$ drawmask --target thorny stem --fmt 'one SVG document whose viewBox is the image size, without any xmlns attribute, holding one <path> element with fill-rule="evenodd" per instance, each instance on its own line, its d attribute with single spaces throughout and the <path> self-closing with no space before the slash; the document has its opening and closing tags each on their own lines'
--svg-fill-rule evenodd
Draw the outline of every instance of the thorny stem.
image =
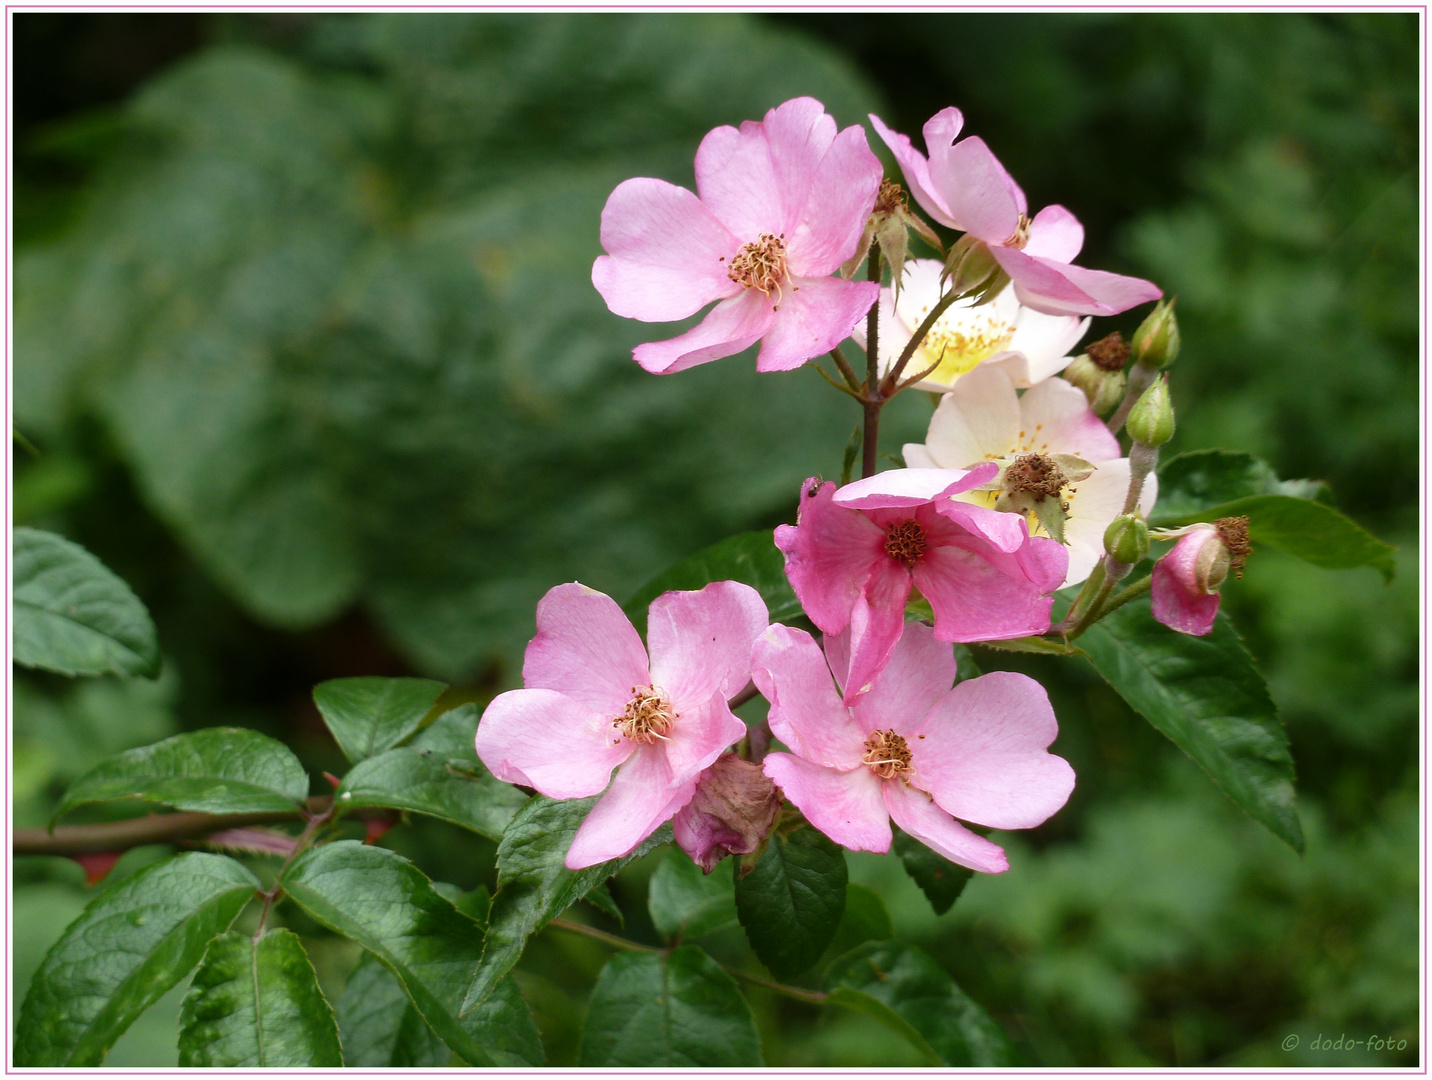
<svg viewBox="0 0 1432 1080">
<path fill-rule="evenodd" d="M 663 954 L 666 949 L 641 944 L 587 925 L 560 918 L 551 919 L 549 926 L 584 936 L 616 948 L 650 954 Z M 791 998 L 813 1004 L 823 1004 L 827 998 L 826 994 L 775 982 L 745 971 L 725 965 L 721 965 L 724 970 L 733 976 Z"/>
<path fill-rule="evenodd" d="M 1130 466 L 1130 483 L 1122 514 L 1134 513 L 1148 475 L 1157 467 L 1159 456 L 1159 449 L 1139 442 L 1134 442 L 1130 450 L 1129 458 Z"/>
<path fill-rule="evenodd" d="M 886 399 L 879 385 L 879 297 L 878 292 L 867 315 L 866 352 L 867 368 L 863 399 L 862 478 L 873 476 L 877 472 L 879 418 Z M 867 263 L 867 279 L 880 285 L 883 272 L 879 246 L 872 246 Z"/>
<path fill-rule="evenodd" d="M 857 394 L 862 393 L 862 386 L 853 368 L 843 355 L 838 346 L 830 350 L 830 355 L 836 364 L 851 391 Z"/>
</svg>

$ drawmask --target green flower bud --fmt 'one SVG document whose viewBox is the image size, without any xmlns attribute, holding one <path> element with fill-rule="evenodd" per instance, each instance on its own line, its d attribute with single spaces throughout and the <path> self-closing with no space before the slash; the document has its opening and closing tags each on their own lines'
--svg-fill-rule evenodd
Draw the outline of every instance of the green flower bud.
<svg viewBox="0 0 1432 1080">
<path fill-rule="evenodd" d="M 1156 370 L 1167 366 L 1175 360 L 1180 348 L 1180 337 L 1173 300 L 1160 301 L 1135 332 L 1132 341 L 1132 350 L 1139 363 Z"/>
<path fill-rule="evenodd" d="M 1097 415 L 1106 416 L 1118 406 L 1125 394 L 1127 379 L 1123 371 L 1103 373 L 1105 377 L 1097 396 L 1091 403 L 1091 408 Z"/>
<path fill-rule="evenodd" d="M 1114 519 L 1106 530 L 1104 537 L 1105 551 L 1119 562 L 1131 566 L 1141 561 L 1148 553 L 1150 541 L 1147 523 L 1139 515 L 1127 514 Z"/>
<path fill-rule="evenodd" d="M 1091 409 L 1097 414 L 1104 415 L 1110 411 L 1123 399 L 1127 379 L 1122 371 L 1110 371 L 1101 367 L 1089 354 L 1081 354 L 1072 361 L 1061 374 L 1062 378 L 1083 391 Z"/>
<path fill-rule="evenodd" d="M 949 279 L 951 289 L 956 296 L 963 296 L 979 290 L 991 297 L 1008 280 L 1003 270 L 990 252 L 988 245 L 968 233 L 951 247 L 945 266 L 944 276 Z"/>
<path fill-rule="evenodd" d="M 1133 440 L 1151 448 L 1161 447 L 1171 439 L 1175 431 L 1175 421 L 1166 376 L 1158 379 L 1147 389 L 1130 411 L 1126 423 L 1126 429 Z"/>
</svg>

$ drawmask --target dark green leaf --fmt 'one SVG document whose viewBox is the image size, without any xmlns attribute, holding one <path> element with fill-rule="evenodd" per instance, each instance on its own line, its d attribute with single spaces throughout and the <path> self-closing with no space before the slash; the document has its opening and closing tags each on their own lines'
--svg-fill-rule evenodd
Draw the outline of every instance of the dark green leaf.
<svg viewBox="0 0 1432 1080">
<path fill-rule="evenodd" d="M 506 830 L 498 847 L 498 887 L 492 903 L 482 963 L 462 1005 L 465 1012 L 487 999 L 502 977 L 517 963 L 529 937 L 632 860 L 670 840 L 670 826 L 663 826 L 627 857 L 577 871 L 566 870 L 563 859 L 579 826 L 599 797 L 577 800 L 554 800 L 538 796 L 521 809 Z"/>
<path fill-rule="evenodd" d="M 751 872 L 736 879 L 735 898 L 739 918 L 758 957 L 777 978 L 784 979 L 798 975 L 813 966 L 830 943 L 840 923 L 846 901 L 847 869 L 843 850 L 814 829 L 802 828 L 788 836 L 774 834 Z"/>
<path fill-rule="evenodd" d="M 470 746 L 462 756 L 452 756 L 425 748 L 411 746 L 392 749 L 359 763 L 344 778 L 334 797 L 344 806 L 378 806 L 407 810 L 437 817 L 496 840 L 529 797 L 517 788 L 494 778 L 478 760 Z"/>
<path fill-rule="evenodd" d="M 125 752 L 104 761 L 72 784 L 55 813 L 55 817 L 82 803 L 116 799 L 137 799 L 160 803 L 182 810 L 216 813 L 291 812 L 307 800 L 309 780 L 297 758 L 280 742 L 254 731 L 240 728 L 205 728 Z"/>
<path fill-rule="evenodd" d="M 909 875 L 923 891 L 937 915 L 942 915 L 952 907 L 973 875 L 973 871 L 953 863 L 897 828 L 894 832 L 892 849 L 898 856 Z"/>
<path fill-rule="evenodd" d="M 880 895 L 871 889 L 853 882 L 847 884 L 845 908 L 833 943 L 842 953 L 869 940 L 885 940 L 891 937 L 893 932 L 888 912 Z"/>
<path fill-rule="evenodd" d="M 834 962 L 826 975 L 830 1001 L 867 1014 L 901 1034 L 927 1056 L 929 1064 L 962 1067 L 1002 1067 L 1018 1064 L 1016 1053 L 1003 1030 L 957 986 L 951 977 L 932 958 L 913 946 L 890 942 L 873 942 L 860 946 Z"/>
<path fill-rule="evenodd" d="M 653 923 L 659 932 L 668 937 L 696 938 L 736 921 L 737 916 L 733 894 L 732 875 L 733 859 L 724 860 L 707 876 L 685 852 L 673 847 L 658 866 L 649 883 L 648 905 Z"/>
<path fill-rule="evenodd" d="M 589 1068 L 627 1068 L 758 1067 L 762 1065 L 757 1032 L 751 1011 L 733 979 L 697 946 L 683 945 L 669 953 L 622 953 L 613 957 L 603 970 L 591 995 L 581 1041 L 579 1065 Z"/>
<path fill-rule="evenodd" d="M 13 659 L 18 663 L 71 675 L 117 674 L 156 677 L 161 661 L 154 625 L 146 609 L 127 584 L 82 547 L 52 533 L 26 528 L 15 528 L 12 537 L 13 567 Z"/>
<path fill-rule="evenodd" d="M 449 1064 L 454 1056 L 422 1018 L 407 997 L 400 982 L 373 953 L 365 953 L 348 980 L 337 1007 L 345 1061 L 350 1068 L 438 1068 Z M 485 1047 L 498 1064 L 513 1067 L 542 1065 L 544 1058 L 543 1046 L 534 1021 L 512 978 L 504 979 L 488 1003 L 463 1017 L 460 1022 L 476 1042 Z"/>
<path fill-rule="evenodd" d="M 493 1065 L 496 1059 L 458 1018 L 463 994 L 482 954 L 483 928 L 458 910 L 438 893 L 426 877 L 401 856 L 389 850 L 352 841 L 340 841 L 307 850 L 292 863 L 281 879 L 285 892 L 319 922 L 352 939 L 379 957 L 400 981 L 413 1005 L 443 1042 L 470 1065 Z"/>
<path fill-rule="evenodd" d="M 1147 605 L 1135 603 L 1126 605 L 1090 628 L 1080 640 L 1097 670 L 1132 707 L 1188 754 L 1234 802 L 1301 853 L 1303 838 L 1294 803 L 1294 767 L 1287 739 L 1264 681 L 1225 614 L 1220 613 L 1209 636 L 1195 637 L 1173 631 L 1155 620 Z"/>
<path fill-rule="evenodd" d="M 957 681 L 964 681 L 979 677 L 982 673 L 980 668 L 971 650 L 966 645 L 957 643 L 954 647 L 954 653 L 957 665 Z"/>
<path fill-rule="evenodd" d="M 624 916 L 620 908 L 617 904 L 607 884 L 604 883 L 589 891 L 581 900 L 612 918 L 621 926 L 625 926 Z"/>
<path fill-rule="evenodd" d="M 327 681 L 313 688 L 314 700 L 326 724 L 349 761 L 355 764 L 398 745 L 416 731 L 446 686 L 434 680 L 407 678 L 354 677 Z"/>
<path fill-rule="evenodd" d="M 1199 516 L 1225 503 L 1252 496 L 1275 494 L 1327 502 L 1329 497 L 1326 487 L 1319 482 L 1305 480 L 1280 482 L 1270 466 L 1248 453 L 1211 449 L 1181 454 L 1164 462 L 1158 471 L 1159 487 L 1158 499 L 1152 518 L 1154 524 L 1181 523 L 1212 519 Z"/>
<path fill-rule="evenodd" d="M 333 1010 L 323 996 L 313 968 L 298 937 L 286 929 L 269 930 L 256 940 L 250 934 L 227 932 L 211 941 L 181 1007 L 178 1062 L 182 1068 L 230 1067 L 331 1068 L 344 1066 Z"/>
<path fill-rule="evenodd" d="M 155 863 L 113 884 L 92 901 L 50 949 L 31 984 L 16 1029 L 14 1064 L 25 1067 L 98 1066 L 111 1046 L 133 1021 L 181 980 L 198 963 L 209 940 L 226 929 L 255 892 L 258 882 L 242 865 L 225 856 L 192 851 Z"/>
<path fill-rule="evenodd" d="M 646 584 L 624 606 L 624 611 L 644 635 L 649 604 L 660 595 L 670 590 L 697 590 L 714 581 L 729 580 L 740 581 L 757 589 L 765 602 L 772 622 L 787 621 L 803 617 L 803 611 L 785 574 L 784 557 L 775 546 L 772 531 L 759 530 L 731 536 L 673 565 Z"/>
</svg>

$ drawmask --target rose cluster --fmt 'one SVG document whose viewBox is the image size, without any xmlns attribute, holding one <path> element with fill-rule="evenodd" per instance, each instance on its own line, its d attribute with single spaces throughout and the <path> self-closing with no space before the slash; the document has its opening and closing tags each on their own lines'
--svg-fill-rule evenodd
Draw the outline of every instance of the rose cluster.
<svg viewBox="0 0 1432 1080">
<path fill-rule="evenodd" d="M 903 447 L 906 466 L 840 485 L 811 478 L 801 492 L 797 522 L 774 530 L 789 581 L 820 641 L 803 630 L 772 623 L 757 591 L 733 580 L 660 596 L 650 605 L 646 645 L 613 599 L 576 583 L 554 587 L 540 603 L 523 667 L 524 688 L 499 695 L 481 717 L 477 753 L 496 777 L 562 800 L 600 795 L 565 856 L 573 870 L 624 856 L 668 820 L 678 843 L 708 872 L 725 854 L 755 852 L 789 802 L 809 824 L 848 849 L 887 852 L 892 822 L 945 858 L 981 872 L 1006 870 L 1004 851 L 960 822 L 998 829 L 1033 828 L 1065 804 L 1075 779 L 1068 762 L 1048 752 L 1058 728 L 1045 690 L 1027 676 L 1001 671 L 957 682 L 954 644 L 1048 634 L 1056 590 L 1118 576 L 1119 556 L 1106 538 L 1123 519 L 1141 523 L 1155 500 L 1156 441 L 1124 454 L 1106 413 L 1122 398 L 1129 349 L 1116 334 L 1069 356 L 1091 321 L 1161 297 L 1152 282 L 1075 266 L 1084 229 L 1061 205 L 1029 215 L 1025 195 L 980 137 L 961 138 L 962 114 L 946 108 L 924 126 L 925 153 L 871 115 L 916 202 L 935 222 L 964 234 L 941 260 L 904 258 L 908 227 L 938 246 L 938 236 L 911 211 L 856 125 L 841 131 L 819 102 L 801 97 L 769 111 L 762 121 L 711 130 L 695 155 L 696 192 L 654 178 L 633 178 L 616 187 L 604 208 L 593 282 L 613 313 L 645 321 L 681 321 L 715 304 L 691 330 L 635 348 L 634 360 L 650 373 L 669 374 L 759 345 L 757 371 L 792 370 L 854 339 L 869 352 L 869 369 L 890 394 L 914 385 L 941 395 L 924 442 Z M 1236 535 L 1213 525 L 1192 529 L 1153 575 L 1155 615 L 1182 632 L 1208 633 Z M 768 754 L 731 707 L 757 691 L 769 702 L 768 731 L 784 747 Z M 928 605 L 928 621 L 906 621 L 913 599 Z M 873 281 L 848 280 L 869 252 Z M 877 250 L 892 273 L 883 285 Z"/>
</svg>

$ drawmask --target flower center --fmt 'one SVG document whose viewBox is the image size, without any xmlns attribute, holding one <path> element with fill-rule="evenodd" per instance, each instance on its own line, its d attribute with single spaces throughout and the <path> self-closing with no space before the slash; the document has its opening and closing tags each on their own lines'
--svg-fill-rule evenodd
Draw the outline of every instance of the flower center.
<svg viewBox="0 0 1432 1080">
<path fill-rule="evenodd" d="M 1023 249 L 1029 240 L 1030 230 L 1030 220 L 1025 214 L 1020 214 L 1014 233 L 1005 241 L 1003 246 L 1018 249 Z"/>
<path fill-rule="evenodd" d="M 1241 571 L 1248 557 L 1252 552 L 1252 546 L 1249 539 L 1249 518 L 1245 516 L 1219 518 L 1214 524 L 1220 538 L 1227 549 L 1230 561 L 1230 568 L 1234 570 L 1238 579 L 1242 577 Z"/>
<path fill-rule="evenodd" d="M 612 726 L 633 743 L 646 744 L 658 739 L 664 740 L 673 723 L 680 716 L 673 711 L 671 703 L 662 690 L 653 686 L 633 686 L 632 690 L 633 696 L 622 715 L 612 721 Z"/>
<path fill-rule="evenodd" d="M 728 277 L 745 288 L 754 289 L 769 297 L 774 290 L 780 299 L 782 285 L 787 275 L 787 268 L 784 235 L 778 236 L 766 233 L 756 241 L 745 244 L 731 262 L 728 269 Z"/>
<path fill-rule="evenodd" d="M 874 731 L 867 739 L 862 762 L 868 766 L 882 779 L 900 779 L 908 783 L 907 774 L 913 772 L 911 753 L 906 740 L 892 729 Z"/>
<path fill-rule="evenodd" d="M 1124 341 L 1120 332 L 1116 331 L 1111 334 L 1088 345 L 1084 351 L 1094 365 L 1103 371 L 1118 371 L 1123 369 L 1130 356 L 1130 346 Z"/>
<path fill-rule="evenodd" d="M 901 561 L 908 567 L 912 566 L 921 559 L 927 544 L 926 532 L 914 519 L 906 519 L 894 523 L 887 528 L 885 539 L 885 551 L 892 557 Z"/>
<path fill-rule="evenodd" d="M 924 339 L 912 364 L 920 364 L 919 370 L 938 362 L 938 367 L 928 378 L 933 382 L 948 384 L 1007 347 L 1015 331 L 1013 315 L 1017 310 L 999 302 L 973 306 L 973 300 L 958 301 L 943 313 Z M 929 303 L 916 302 L 907 289 L 896 303 L 899 316 L 912 330 L 922 324 L 938 296 L 931 297 Z"/>
<path fill-rule="evenodd" d="M 873 213 L 881 213 L 890 214 L 907 206 L 901 185 L 887 179 L 883 179 L 879 188 Z"/>
<path fill-rule="evenodd" d="M 1008 466 L 1005 476 L 1005 483 L 1010 490 L 1024 492 L 1032 495 L 1037 499 L 1048 497 L 1058 498 L 1068 481 L 1059 466 L 1048 456 L 1041 454 L 1024 454 L 1019 456 Z"/>
</svg>

